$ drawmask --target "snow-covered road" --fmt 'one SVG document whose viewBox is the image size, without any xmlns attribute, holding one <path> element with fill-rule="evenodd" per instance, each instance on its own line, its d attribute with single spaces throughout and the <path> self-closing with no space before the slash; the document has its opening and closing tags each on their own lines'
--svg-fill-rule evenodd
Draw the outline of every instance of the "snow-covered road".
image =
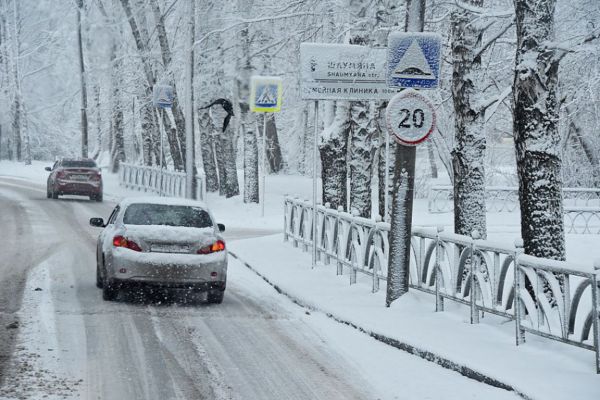
<svg viewBox="0 0 600 400">
<path fill-rule="evenodd" d="M 514 394 L 483 385 L 419 359 L 399 352 L 321 316 L 311 314 L 283 297 L 235 260 L 231 259 L 227 293 L 223 304 L 141 301 L 137 298 L 125 298 L 117 302 L 104 302 L 94 284 L 94 246 L 98 230 L 87 225 L 90 216 L 108 216 L 113 204 L 92 202 L 74 197 L 57 200 L 46 199 L 44 187 L 22 180 L 0 177 L 0 225 L 3 238 L 0 242 L 0 259 L 2 322 L 5 326 L 18 320 L 18 329 L 1 329 L 4 356 L 14 349 L 12 360 L 5 364 L 0 398 L 169 399 L 434 399 L 515 398 Z M 397 363 L 406 374 L 406 383 L 386 379 L 387 384 L 380 384 L 362 363 L 378 361 L 390 366 Z M 229 241 L 259 235 L 267 232 L 250 229 L 229 231 Z M 344 351 L 343 347 L 354 347 L 357 351 Z"/>
</svg>

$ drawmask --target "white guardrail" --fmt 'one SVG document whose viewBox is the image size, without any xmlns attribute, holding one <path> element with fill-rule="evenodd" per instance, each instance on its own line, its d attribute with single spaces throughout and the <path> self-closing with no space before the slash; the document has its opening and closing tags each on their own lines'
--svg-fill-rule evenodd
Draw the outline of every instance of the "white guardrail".
<svg viewBox="0 0 600 400">
<path fill-rule="evenodd" d="M 600 234 L 600 189 L 586 188 L 563 188 L 565 227 L 566 233 L 585 234 Z M 513 187 L 486 187 L 486 207 L 488 212 L 513 212 L 519 210 L 518 189 Z M 434 186 L 430 188 L 428 200 L 428 212 L 433 213 L 448 213 L 453 211 L 453 186 Z"/>
<path fill-rule="evenodd" d="M 185 197 L 186 193 L 186 176 L 185 172 L 181 172 L 162 170 L 157 167 L 153 167 L 120 163 L 119 180 L 120 185 L 126 188 L 135 190 L 160 194 L 171 197 Z M 196 180 L 196 198 L 204 201 L 206 193 L 205 179 L 203 172 L 199 171 Z"/>
<path fill-rule="evenodd" d="M 410 287 L 434 295 L 436 300 L 436 310 L 443 311 L 445 298 L 470 306 L 471 323 L 478 323 L 480 314 L 486 312 L 507 318 L 515 322 L 516 345 L 523 343 L 527 332 L 593 351 L 596 359 L 596 371 L 600 374 L 600 341 L 599 334 L 600 304 L 600 262 L 592 270 L 571 263 L 533 257 L 522 254 L 522 248 L 496 244 L 486 240 L 475 240 L 470 237 L 443 232 L 439 229 L 413 228 L 411 244 Z M 379 291 L 381 281 L 386 281 L 389 246 L 388 235 L 391 224 L 358 217 L 320 205 L 317 208 L 317 257 L 324 264 L 336 263 L 338 276 L 348 271 L 351 284 L 355 283 L 358 271 L 372 278 L 372 292 Z M 312 205 L 308 200 L 286 197 L 284 203 L 284 240 L 289 241 L 296 247 L 300 244 L 306 252 L 312 245 Z"/>
</svg>

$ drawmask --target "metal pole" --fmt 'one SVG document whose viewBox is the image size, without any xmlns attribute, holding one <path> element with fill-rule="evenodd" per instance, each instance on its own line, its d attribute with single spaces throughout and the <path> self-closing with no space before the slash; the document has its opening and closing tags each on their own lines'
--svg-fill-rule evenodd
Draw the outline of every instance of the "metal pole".
<svg viewBox="0 0 600 400">
<path fill-rule="evenodd" d="M 194 169 L 195 164 L 194 155 L 193 111 L 193 82 L 192 73 L 193 55 L 194 5 L 195 1 L 190 1 L 188 13 L 188 57 L 185 70 L 186 88 L 186 108 L 185 123 L 186 137 L 185 141 L 186 145 L 186 198 L 192 199 L 196 197 L 194 190 Z"/>
<path fill-rule="evenodd" d="M 158 116 L 159 124 L 160 146 L 160 177 L 159 192 L 159 196 L 162 196 L 163 190 L 163 161 L 164 157 L 163 150 L 163 127 L 161 115 Z"/>
<path fill-rule="evenodd" d="M 313 217 L 312 222 L 313 236 L 312 259 L 312 268 L 316 268 L 317 252 L 317 172 L 318 140 L 318 101 L 314 101 L 314 129 L 313 152 L 313 197 L 312 201 L 313 209 Z"/>
<path fill-rule="evenodd" d="M 387 126 L 386 124 L 385 145 L 385 163 L 384 186 L 384 214 L 383 218 L 385 222 L 390 222 L 389 203 L 389 162 L 390 140 L 390 136 L 388 131 L 387 133 Z"/>
<path fill-rule="evenodd" d="M 393 186 L 394 192 L 390 231 L 389 236 L 390 244 L 386 300 L 386 306 L 389 307 L 393 301 L 409 291 L 410 259 L 414 189 L 416 146 L 409 146 L 397 145 L 396 150 L 394 168 L 395 169 Z M 406 0 L 406 11 L 405 32 L 422 32 L 424 27 L 424 16 L 426 4 L 426 0 Z M 405 185 L 405 190 L 399 189 Z"/>
<path fill-rule="evenodd" d="M 265 205 L 266 179 L 267 167 L 266 140 L 267 118 L 267 113 L 263 113 L 263 121 L 262 144 L 263 149 L 262 154 L 263 159 L 262 166 L 262 191 L 260 200 L 261 202 L 261 217 L 264 217 Z"/>
</svg>

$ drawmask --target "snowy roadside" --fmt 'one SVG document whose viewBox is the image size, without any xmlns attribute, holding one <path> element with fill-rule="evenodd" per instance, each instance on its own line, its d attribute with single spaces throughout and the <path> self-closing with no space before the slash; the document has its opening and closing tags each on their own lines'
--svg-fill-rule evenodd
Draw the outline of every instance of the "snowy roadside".
<svg viewBox="0 0 600 400">
<path fill-rule="evenodd" d="M 514 324 L 487 314 L 478 325 L 470 325 L 468 308 L 447 302 L 446 312 L 434 313 L 434 296 L 414 291 L 395 302 L 389 309 L 385 307 L 385 284 L 379 293 L 370 293 L 370 278 L 359 276 L 357 285 L 349 286 L 349 275 L 336 276 L 335 265 L 320 266 L 314 270 L 310 269 L 310 254 L 283 242 L 282 235 L 267 236 L 230 243 L 230 251 L 246 263 L 277 289 L 304 307 L 321 312 L 340 322 L 350 325 L 378 339 L 456 370 L 463 366 L 490 379 L 506 384 L 526 398 L 549 400 L 600 398 L 599 376 L 595 374 L 593 352 L 528 335 L 526 345 L 516 347 L 514 343 Z"/>
</svg>

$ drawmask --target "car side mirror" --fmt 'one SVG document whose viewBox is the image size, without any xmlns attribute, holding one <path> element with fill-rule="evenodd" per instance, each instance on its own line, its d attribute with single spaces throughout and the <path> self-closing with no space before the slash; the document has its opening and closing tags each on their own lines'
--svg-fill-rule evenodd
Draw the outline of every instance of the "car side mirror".
<svg viewBox="0 0 600 400">
<path fill-rule="evenodd" d="M 51 173 L 52 169 L 51 167 L 45 167 L 46 172 L 47 171 L 50 171 Z"/>
<path fill-rule="evenodd" d="M 92 218 L 88 221 L 91 226 L 98 227 L 105 227 L 105 225 L 103 219 L 104 218 Z"/>
<path fill-rule="evenodd" d="M 219 232 L 224 232 L 225 230 L 225 225 L 220 223 L 218 223 L 217 226 L 218 226 Z"/>
</svg>

